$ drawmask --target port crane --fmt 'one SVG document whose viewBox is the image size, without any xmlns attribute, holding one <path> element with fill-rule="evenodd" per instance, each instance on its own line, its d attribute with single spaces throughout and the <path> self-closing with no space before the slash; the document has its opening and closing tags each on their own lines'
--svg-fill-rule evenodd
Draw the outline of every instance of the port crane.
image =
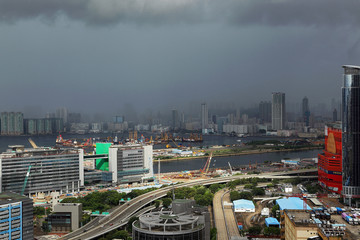
<svg viewBox="0 0 360 240">
<path fill-rule="evenodd" d="M 181 150 L 182 146 L 178 144 L 171 138 L 169 138 L 179 150 L 180 148 Z M 169 148 L 172 146 L 169 144 L 167 144 L 166 147 Z"/>
<path fill-rule="evenodd" d="M 38 147 L 34 141 L 30 138 L 28 140 L 31 145 L 34 149 L 37 149 Z"/>
</svg>

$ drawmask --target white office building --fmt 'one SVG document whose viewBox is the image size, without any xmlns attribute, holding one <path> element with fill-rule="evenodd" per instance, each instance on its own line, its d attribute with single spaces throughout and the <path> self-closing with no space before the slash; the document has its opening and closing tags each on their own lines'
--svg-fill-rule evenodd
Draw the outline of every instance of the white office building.
<svg viewBox="0 0 360 240">
<path fill-rule="evenodd" d="M 153 145 L 148 145 L 135 144 L 131 145 L 114 145 L 109 148 L 109 171 L 113 173 L 113 183 L 120 183 L 139 182 L 144 179 L 153 177 Z"/>
</svg>

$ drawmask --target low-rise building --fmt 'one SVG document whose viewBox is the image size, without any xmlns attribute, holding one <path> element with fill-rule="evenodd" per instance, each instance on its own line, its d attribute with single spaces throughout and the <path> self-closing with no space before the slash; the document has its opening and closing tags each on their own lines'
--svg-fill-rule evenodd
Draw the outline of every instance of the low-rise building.
<svg viewBox="0 0 360 240">
<path fill-rule="evenodd" d="M 52 232 L 68 232 L 73 231 L 79 228 L 80 226 L 81 221 L 82 217 L 82 204 L 80 203 L 59 203 L 54 206 L 53 213 L 50 214 L 47 218 L 49 229 Z"/>
<path fill-rule="evenodd" d="M 238 200 L 233 201 L 233 206 L 235 214 L 237 212 L 255 212 L 255 207 L 254 203 L 250 200 L 242 199 Z"/>
<path fill-rule="evenodd" d="M 284 210 L 284 224 L 282 224 L 282 239 L 291 240 L 306 240 L 312 237 L 321 237 L 318 239 L 327 240 L 338 240 L 342 239 L 345 234 L 345 229 L 344 225 L 334 223 L 332 224 L 325 222 L 315 218 L 310 218 L 310 215 L 309 211 L 303 210 Z"/>
</svg>

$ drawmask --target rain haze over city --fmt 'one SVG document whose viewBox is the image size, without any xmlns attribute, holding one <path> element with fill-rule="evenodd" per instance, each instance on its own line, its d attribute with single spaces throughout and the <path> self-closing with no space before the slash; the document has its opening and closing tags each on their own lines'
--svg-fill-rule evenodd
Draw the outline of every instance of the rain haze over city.
<svg viewBox="0 0 360 240">
<path fill-rule="evenodd" d="M 207 102 L 211 110 L 257 108 L 259 101 L 270 101 L 272 92 L 286 92 L 288 111 L 299 112 L 302 98 L 308 96 L 310 107 L 321 112 L 326 108 L 332 112 L 331 100 L 338 102 L 341 84 L 341 64 L 358 62 L 360 34 L 356 30 L 360 20 L 355 1 L 340 2 L 335 0 L 305 1 L 252 1 L 179 0 L 129 1 L 101 0 L 81 1 L 7 1 L 1 0 L 0 5 L 0 70 L 1 74 L 0 107 L 3 111 L 23 111 L 26 117 L 41 117 L 59 107 L 65 107 L 75 112 L 80 112 L 92 119 L 94 115 L 111 116 L 115 114 L 136 115 L 156 114 L 160 111 L 165 115 L 175 108 L 190 114 L 198 114 L 200 102 Z"/>
</svg>

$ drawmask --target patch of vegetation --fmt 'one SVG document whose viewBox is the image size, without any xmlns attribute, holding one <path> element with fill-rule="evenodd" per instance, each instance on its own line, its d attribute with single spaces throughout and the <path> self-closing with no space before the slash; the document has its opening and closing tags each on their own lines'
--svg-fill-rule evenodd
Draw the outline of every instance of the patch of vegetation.
<svg viewBox="0 0 360 240">
<path fill-rule="evenodd" d="M 250 192 L 245 191 L 241 192 L 235 191 L 231 191 L 230 193 L 230 197 L 231 201 L 236 201 L 234 200 L 242 199 L 253 200 L 253 194 Z"/>
<path fill-rule="evenodd" d="M 211 227 L 210 234 L 210 240 L 216 240 L 217 238 L 217 230 L 214 226 L 212 229 Z"/>
<path fill-rule="evenodd" d="M 258 226 L 252 226 L 254 227 L 250 227 L 248 230 L 249 234 L 252 235 L 257 235 L 261 233 L 262 229 L 262 227 Z"/>
<path fill-rule="evenodd" d="M 210 188 L 207 188 L 203 186 L 195 186 L 191 188 L 189 187 L 185 187 L 179 188 L 174 190 L 175 196 L 178 199 L 193 199 L 197 202 L 196 203 L 203 206 L 207 206 L 212 204 L 213 197 L 214 195 L 211 190 Z M 172 191 L 169 191 L 167 194 L 168 198 L 172 196 Z M 214 189 L 216 187 L 213 187 L 213 191 Z"/>
<path fill-rule="evenodd" d="M 260 188 L 256 187 L 252 189 L 251 192 L 254 196 L 261 196 L 265 195 L 265 190 L 262 188 Z"/>
<path fill-rule="evenodd" d="M 279 236 L 280 234 L 280 228 L 276 227 L 265 227 L 264 230 L 264 235 L 269 236 Z"/>
<path fill-rule="evenodd" d="M 69 198 L 65 198 L 61 203 L 82 203 L 84 210 L 98 211 L 103 212 L 108 210 L 118 205 L 120 200 L 130 198 L 132 199 L 145 193 L 150 192 L 158 188 L 148 188 L 150 189 L 138 190 L 134 190 L 129 193 L 119 193 L 116 191 L 97 192 L 93 192 L 83 197 L 74 198 L 74 197 Z"/>
<path fill-rule="evenodd" d="M 280 211 L 280 206 L 277 204 L 273 206 L 271 212 L 272 210 L 272 216 L 278 219 L 278 221 L 280 217 L 276 214 L 279 209 Z"/>
<path fill-rule="evenodd" d="M 33 210 L 33 215 L 37 217 L 38 218 L 39 218 L 44 215 L 49 215 L 51 213 L 51 209 L 49 208 L 46 209 L 46 211 L 44 207 L 34 207 Z"/>
</svg>

